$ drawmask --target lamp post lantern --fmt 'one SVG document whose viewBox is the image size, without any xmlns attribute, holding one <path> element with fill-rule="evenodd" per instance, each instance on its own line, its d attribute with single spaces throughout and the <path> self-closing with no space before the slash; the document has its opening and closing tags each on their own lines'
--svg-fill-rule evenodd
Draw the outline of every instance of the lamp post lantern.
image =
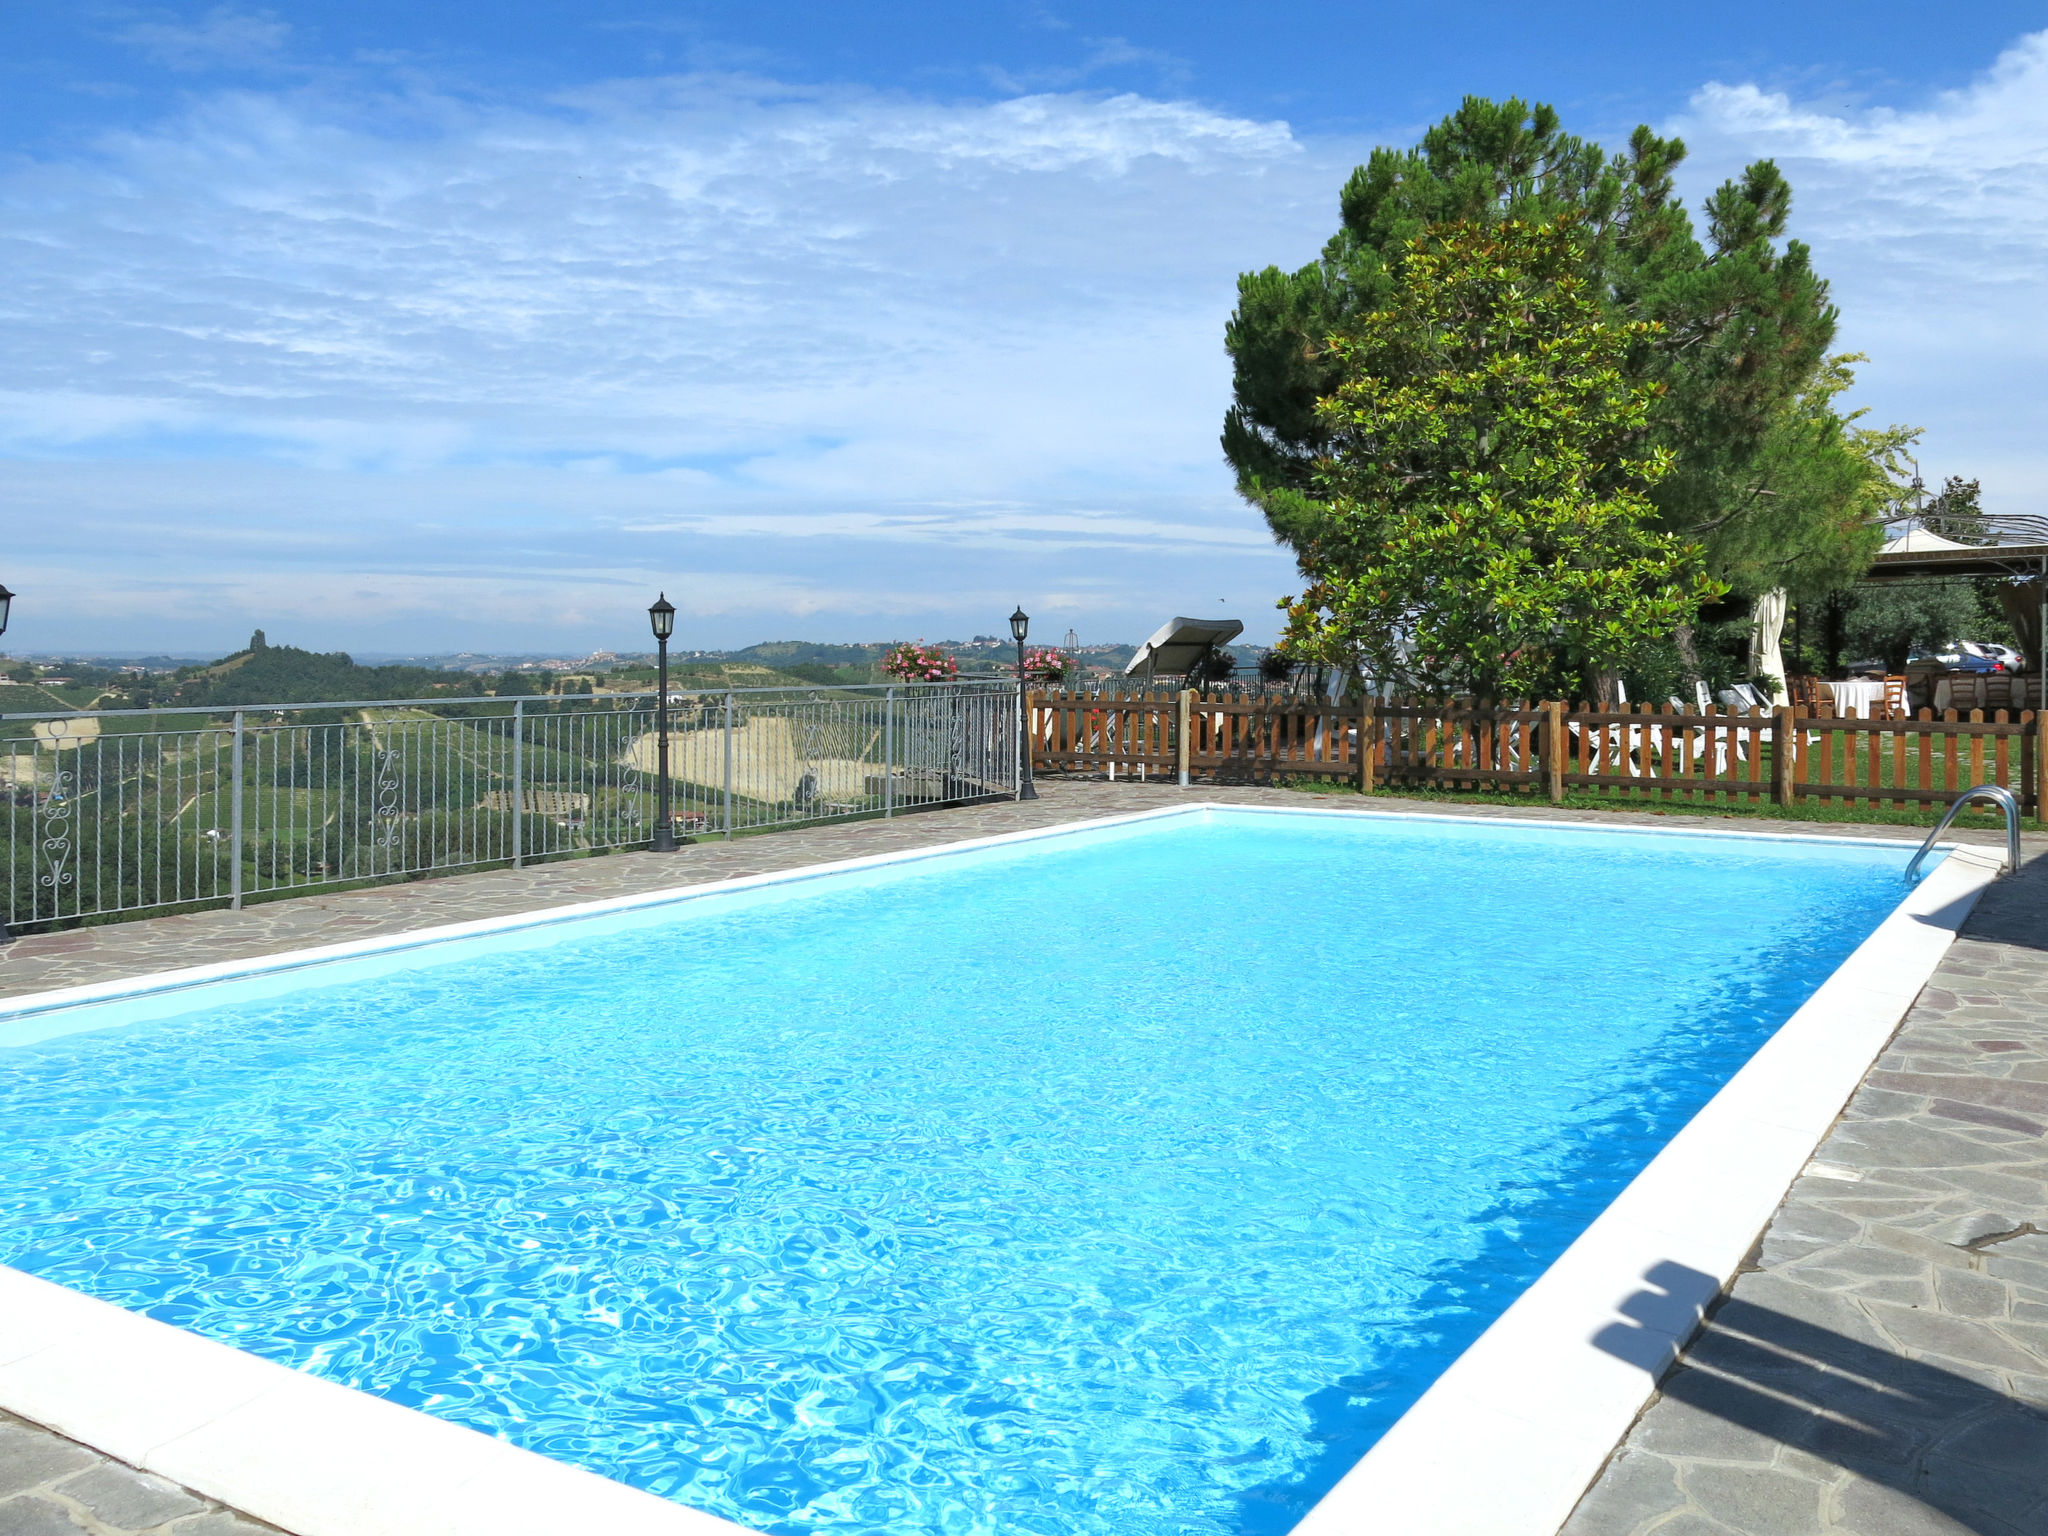
<svg viewBox="0 0 2048 1536">
<path fill-rule="evenodd" d="M 1018 800 L 1036 800 L 1037 796 L 1032 776 L 1032 747 L 1025 661 L 1025 643 L 1028 633 L 1029 618 L 1019 605 L 1010 617 L 1010 628 L 1017 647 L 1017 675 L 1019 738 L 1020 742 Z"/>
<path fill-rule="evenodd" d="M 678 848 L 673 829 L 668 731 L 669 733 L 667 647 L 673 631 L 676 608 L 666 600 L 665 591 L 648 610 L 653 633 L 658 645 L 657 759 L 657 818 L 650 847 L 652 852 L 673 852 Z"/>
</svg>

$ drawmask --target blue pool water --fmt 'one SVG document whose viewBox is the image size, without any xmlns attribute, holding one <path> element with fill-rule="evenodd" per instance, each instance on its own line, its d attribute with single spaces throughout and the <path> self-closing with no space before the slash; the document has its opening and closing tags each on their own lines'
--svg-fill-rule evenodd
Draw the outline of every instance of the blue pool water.
<svg viewBox="0 0 2048 1536">
<path fill-rule="evenodd" d="M 183 1013 L 0 1051 L 0 1262 L 771 1532 L 1149 1536 L 1284 1531 L 1578 1232 L 1901 898 L 1902 849 L 1333 817 L 1212 813 L 920 862 L 300 974 L 280 996 L 185 993 Z"/>
</svg>

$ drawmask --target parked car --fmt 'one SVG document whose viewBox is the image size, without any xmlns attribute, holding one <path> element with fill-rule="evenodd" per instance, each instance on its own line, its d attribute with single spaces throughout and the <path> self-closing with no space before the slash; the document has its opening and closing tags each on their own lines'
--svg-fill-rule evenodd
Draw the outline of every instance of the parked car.
<svg viewBox="0 0 2048 1536">
<path fill-rule="evenodd" d="M 2019 651 L 2012 646 L 1993 642 L 1978 642 L 1969 647 L 1977 652 L 1999 662 L 2005 670 L 2017 672 L 2023 668 L 2024 659 Z"/>
<path fill-rule="evenodd" d="M 1909 667 L 1916 663 L 1933 662 L 1950 670 L 1977 673 L 1989 673 L 2007 670 L 2004 662 L 1986 652 L 1986 648 L 1972 642 L 1960 642 L 1929 652 L 1915 651 L 1909 658 Z"/>
</svg>

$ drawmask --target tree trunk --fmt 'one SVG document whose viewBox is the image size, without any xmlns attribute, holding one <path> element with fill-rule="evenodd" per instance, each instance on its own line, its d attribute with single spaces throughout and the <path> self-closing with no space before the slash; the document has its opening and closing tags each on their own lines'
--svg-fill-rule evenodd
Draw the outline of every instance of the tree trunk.
<svg viewBox="0 0 2048 1536">
<path fill-rule="evenodd" d="M 1686 674 L 1686 681 L 1695 687 L 1705 679 L 1699 656 L 1695 631 L 1690 623 L 1678 625 L 1674 633 L 1674 642 Z"/>
</svg>

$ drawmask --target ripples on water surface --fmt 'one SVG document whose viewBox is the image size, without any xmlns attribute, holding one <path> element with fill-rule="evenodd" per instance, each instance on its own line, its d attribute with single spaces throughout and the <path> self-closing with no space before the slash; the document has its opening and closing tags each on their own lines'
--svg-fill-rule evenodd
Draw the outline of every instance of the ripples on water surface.
<svg viewBox="0 0 2048 1536">
<path fill-rule="evenodd" d="M 802 883 L 768 902 L 696 901 L 629 925 L 562 927 L 517 952 L 382 964 L 385 973 L 0 1053 L 0 1261 L 767 1531 L 1132 1536 L 1284 1531 L 1585 1224 L 1897 901 L 1903 853 L 1742 841 L 1237 815 L 910 865 L 855 881 Z"/>
</svg>

